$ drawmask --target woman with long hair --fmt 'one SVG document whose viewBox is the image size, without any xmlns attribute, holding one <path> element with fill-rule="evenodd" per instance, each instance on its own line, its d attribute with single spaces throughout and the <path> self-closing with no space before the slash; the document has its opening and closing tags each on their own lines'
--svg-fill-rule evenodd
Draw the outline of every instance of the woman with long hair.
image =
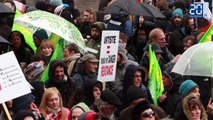
<svg viewBox="0 0 213 120">
<path fill-rule="evenodd" d="M 64 107 L 63 106 L 63 101 L 61 96 L 59 92 L 56 87 L 50 87 L 52 88 L 47 88 L 44 93 L 43 95 L 39 109 L 40 111 L 44 116 L 46 120 L 69 120 L 70 113 L 69 109 L 68 109 Z"/>
<path fill-rule="evenodd" d="M 25 41 L 25 39 L 22 33 L 18 31 L 13 31 L 9 36 L 9 41 L 12 43 L 11 46 L 12 51 L 14 52 L 17 59 L 22 68 L 27 67 L 25 66 L 29 64 L 31 60 L 31 56 L 33 53 L 32 49 L 29 47 Z"/>
</svg>

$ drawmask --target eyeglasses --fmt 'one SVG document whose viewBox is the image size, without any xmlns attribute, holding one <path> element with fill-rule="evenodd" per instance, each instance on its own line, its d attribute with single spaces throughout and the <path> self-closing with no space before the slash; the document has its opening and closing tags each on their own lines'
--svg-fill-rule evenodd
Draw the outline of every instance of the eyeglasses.
<svg viewBox="0 0 213 120">
<path fill-rule="evenodd" d="M 152 117 L 156 114 L 155 113 L 154 111 L 150 112 L 146 112 L 142 114 L 142 117 L 146 118 L 151 117 Z"/>
</svg>

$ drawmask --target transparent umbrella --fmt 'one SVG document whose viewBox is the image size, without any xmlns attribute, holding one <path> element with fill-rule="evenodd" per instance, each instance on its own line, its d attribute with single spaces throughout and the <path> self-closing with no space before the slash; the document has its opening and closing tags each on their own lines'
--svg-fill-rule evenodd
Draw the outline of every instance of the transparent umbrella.
<svg viewBox="0 0 213 120">
<path fill-rule="evenodd" d="M 172 72 L 174 72 L 183 75 L 191 75 L 200 76 L 213 77 L 213 42 L 203 42 L 205 43 L 200 43 L 193 46 L 186 50 L 181 56 L 177 62 L 172 70 Z"/>
<path fill-rule="evenodd" d="M 211 77 L 211 93 L 213 98 L 213 95 L 213 58 L 213 42 L 203 42 L 205 43 L 200 43 L 193 46 L 186 50 L 181 56 L 175 65 L 172 70 L 172 72 L 177 73 L 183 75 L 194 76 L 198 76 Z"/>
</svg>

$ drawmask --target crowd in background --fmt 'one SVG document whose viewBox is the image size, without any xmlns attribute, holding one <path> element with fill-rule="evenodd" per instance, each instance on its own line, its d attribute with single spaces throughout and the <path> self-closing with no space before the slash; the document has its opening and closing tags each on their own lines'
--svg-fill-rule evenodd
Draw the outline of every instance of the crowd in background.
<svg viewBox="0 0 213 120">
<path fill-rule="evenodd" d="M 14 120 L 161 120 L 173 119 L 178 120 L 211 120 L 213 115 L 213 101 L 211 97 L 211 79 L 206 77 L 188 76 L 184 76 L 171 72 L 173 67 L 180 57 L 182 53 L 192 46 L 198 43 L 201 38 L 211 24 L 211 20 L 201 19 L 196 20 L 189 17 L 189 11 L 188 7 L 192 0 L 138 0 L 138 4 L 142 2 L 155 7 L 167 18 L 165 19 L 150 18 L 146 16 L 119 14 L 107 14 L 103 12 L 105 8 L 117 0 L 100 0 L 99 9 L 95 10 L 89 7 L 85 8 L 82 15 L 74 5 L 75 0 L 40 0 L 35 3 L 35 7 L 26 5 L 26 13 L 33 11 L 40 10 L 46 11 L 62 17 L 76 26 L 81 33 L 87 47 L 97 50 L 98 54 L 90 53 L 82 53 L 77 44 L 73 43 L 64 45 L 64 58 L 51 60 L 55 48 L 49 37 L 48 32 L 42 28 L 33 33 L 33 41 L 37 49 L 35 52 L 26 42 L 23 31 L 12 31 L 14 16 L 13 14 L 0 19 L 0 36 L 12 43 L 6 47 L 0 42 L 0 54 L 13 51 L 22 69 L 27 81 L 33 86 L 32 93 L 22 96 L 6 102 L 10 114 Z M 119 30 L 119 44 L 117 56 L 117 60 L 116 73 L 114 81 L 103 83 L 97 80 L 98 72 L 98 67 L 101 45 L 101 36 L 103 30 Z M 149 45 L 151 45 L 161 69 L 164 88 L 163 94 L 158 98 L 157 105 L 154 105 L 152 96 L 148 86 L 150 78 L 148 76 L 150 67 L 149 52 Z M 15 12 L 16 8 L 13 0 L 0 0 L 3 4 L 11 9 Z M 48 80 L 45 82 L 41 81 L 42 74 L 47 66 L 49 64 Z M 0 108 L 0 120 L 6 120 L 8 119 L 3 108 Z M 26 0 L 16 0 L 22 3 L 26 4 Z M 195 1 L 200 2 L 200 0 Z"/>
</svg>

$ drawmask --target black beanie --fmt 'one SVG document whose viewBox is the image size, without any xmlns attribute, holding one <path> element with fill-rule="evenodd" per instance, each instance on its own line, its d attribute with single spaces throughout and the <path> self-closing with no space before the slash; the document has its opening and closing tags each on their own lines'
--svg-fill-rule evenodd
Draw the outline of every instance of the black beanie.
<svg viewBox="0 0 213 120">
<path fill-rule="evenodd" d="M 13 102 L 12 109 L 14 113 L 15 113 L 21 110 L 26 110 L 27 108 L 31 103 L 32 102 L 34 101 L 35 97 L 31 94 L 28 94 L 24 95 L 20 97 L 14 99 Z"/>
<path fill-rule="evenodd" d="M 134 106 L 132 113 L 133 117 L 133 120 L 139 120 L 141 113 L 146 110 L 150 108 L 151 108 L 148 101 L 146 100 L 144 100 L 138 103 L 138 104 Z"/>
<path fill-rule="evenodd" d="M 103 91 L 100 97 L 101 99 L 102 100 L 109 103 L 118 107 L 122 105 L 121 101 L 120 100 L 116 94 L 109 90 L 104 90 L 106 91 Z"/>
<path fill-rule="evenodd" d="M 14 115 L 13 120 L 24 120 L 25 117 L 29 117 L 30 116 L 35 120 L 36 120 L 35 115 L 30 111 L 26 110 L 22 110 L 18 112 Z"/>
<path fill-rule="evenodd" d="M 44 29 L 40 29 L 38 30 L 32 35 L 38 37 L 39 40 L 41 41 L 47 39 L 48 39 L 48 37 L 47 33 Z"/>
<path fill-rule="evenodd" d="M 128 88 L 126 97 L 128 101 L 128 103 L 130 103 L 135 100 L 142 98 L 145 98 L 145 96 L 140 88 L 134 85 L 130 85 L 132 86 L 128 86 L 130 87 Z"/>
</svg>

